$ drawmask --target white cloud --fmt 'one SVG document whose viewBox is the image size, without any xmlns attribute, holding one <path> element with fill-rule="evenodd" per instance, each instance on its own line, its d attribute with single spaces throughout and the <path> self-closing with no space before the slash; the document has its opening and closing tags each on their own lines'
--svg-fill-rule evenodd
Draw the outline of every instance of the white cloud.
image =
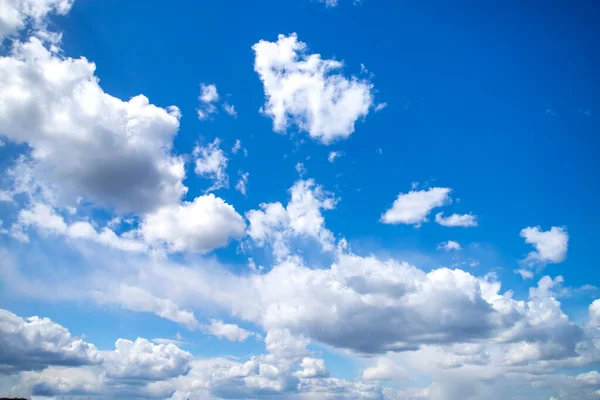
<svg viewBox="0 0 600 400">
<path fill-rule="evenodd" d="M 407 374 L 405 370 L 397 365 L 390 359 L 386 357 L 379 357 L 375 366 L 365 369 L 363 373 L 363 379 L 367 380 L 384 381 L 401 381 L 407 379 Z"/>
<path fill-rule="evenodd" d="M 71 335 L 68 330 L 47 318 L 31 317 L 25 320 L 6 310 L 0 309 L 0 372 L 9 372 L 42 369 L 50 365 L 72 366 L 93 364 L 99 362 L 99 353 L 96 347 L 87 343 L 82 339 Z"/>
<path fill-rule="evenodd" d="M 100 303 L 116 303 L 127 309 L 138 312 L 150 312 L 168 320 L 182 324 L 186 326 L 190 329 L 198 329 L 200 326 L 195 317 L 193 312 L 185 310 L 181 310 L 171 299 L 159 298 L 140 288 L 121 283 L 116 291 L 107 293 L 95 293 L 96 300 Z"/>
<path fill-rule="evenodd" d="M 198 118 L 201 120 L 205 120 L 209 118 L 213 114 L 217 111 L 215 104 L 219 99 L 219 95 L 215 84 L 200 84 L 200 94 L 199 98 L 200 104 L 197 110 Z"/>
<path fill-rule="evenodd" d="M 29 158 L 22 158 L 20 162 L 38 184 L 48 186 L 51 182 L 59 193 L 58 200 L 71 206 L 80 196 L 101 206 L 115 209 L 119 212 L 142 212 L 151 210 L 161 205 L 177 202 L 188 189 L 181 183 L 185 177 L 184 160 L 171 154 L 173 140 L 179 128 L 180 111 L 174 106 L 163 109 L 150 104 L 145 96 L 139 95 L 126 102 L 109 95 L 100 88 L 95 72 L 95 65 L 84 58 L 72 59 L 48 50 L 40 39 L 33 37 L 26 42 L 15 42 L 10 55 L 0 58 L 0 123 L 3 135 L 10 141 L 29 144 L 31 150 Z M 68 4 L 64 1 L 57 4 Z"/>
<path fill-rule="evenodd" d="M 301 366 L 302 370 L 296 372 L 295 375 L 300 378 L 307 379 L 320 378 L 324 378 L 329 376 L 329 372 L 326 370 L 324 360 L 310 357 L 305 357 L 302 359 Z"/>
<path fill-rule="evenodd" d="M 400 193 L 390 209 L 385 212 L 381 217 L 381 221 L 387 224 L 412 224 L 418 226 L 427 221 L 427 217 L 431 211 L 435 208 L 443 206 L 451 202 L 450 193 L 452 189 L 448 188 L 433 187 L 427 190 L 416 191 L 412 190 L 408 193 Z"/>
<path fill-rule="evenodd" d="M 514 271 L 518 274 L 523 278 L 521 279 L 533 279 L 534 275 L 533 272 L 522 268 Z"/>
<path fill-rule="evenodd" d="M 126 339 L 118 339 L 115 344 L 115 351 L 103 352 L 104 363 L 103 364 L 106 370 L 107 377 L 113 379 L 159 380 L 178 376 L 187 373 L 190 368 L 190 363 L 193 358 L 191 354 L 179 348 L 173 344 L 154 344 L 146 339 L 141 338 L 137 338 L 134 342 Z"/>
<path fill-rule="evenodd" d="M 342 63 L 334 60 L 323 60 L 319 54 L 308 54 L 306 44 L 298 41 L 296 33 L 289 36 L 279 35 L 276 43 L 262 40 L 254 45 L 255 59 L 254 69 L 259 75 L 264 85 L 266 100 L 261 112 L 273 119 L 273 129 L 278 132 L 285 132 L 291 123 L 295 125 L 301 130 L 308 132 L 310 137 L 325 144 L 348 137 L 355 131 L 355 123 L 358 119 L 367 115 L 373 103 L 371 91 L 372 85 L 367 81 L 355 77 L 347 78 L 337 71 L 342 68 Z"/>
<path fill-rule="evenodd" d="M 439 249 L 447 251 L 453 251 L 461 250 L 461 247 L 459 243 L 455 241 L 449 240 L 450 241 L 440 243 L 436 246 L 438 250 Z"/>
<path fill-rule="evenodd" d="M 19 385 L 21 389 L 28 388 L 27 392 L 31 392 L 35 396 L 40 396 L 44 397 L 73 394 L 86 395 L 99 393 L 102 389 L 106 380 L 100 369 L 96 367 L 60 367 L 52 366 L 40 371 L 26 371 L 21 373 Z"/>
<path fill-rule="evenodd" d="M 338 151 L 331 151 L 328 156 L 328 161 L 331 163 L 333 163 L 335 160 L 343 155 L 343 153 Z"/>
<path fill-rule="evenodd" d="M 374 109 L 376 112 L 380 111 L 386 108 L 389 105 L 385 102 L 384 102 L 376 105 Z"/>
<path fill-rule="evenodd" d="M 248 172 L 244 172 L 240 171 L 238 172 L 239 176 L 239 180 L 236 184 L 235 189 L 237 190 L 245 196 L 247 192 L 247 189 L 249 174 Z"/>
<path fill-rule="evenodd" d="M 332 232 L 325 228 L 325 221 L 320 210 L 330 210 L 335 207 L 336 199 L 312 180 L 298 180 L 290 190 L 291 198 L 285 209 L 281 203 L 262 203 L 259 210 L 251 210 L 245 214 L 250 224 L 248 234 L 257 245 L 262 246 L 269 244 L 278 258 L 286 257 L 290 252 L 289 243 L 293 237 L 308 237 L 316 239 L 324 250 L 333 250 L 334 238 Z"/>
<path fill-rule="evenodd" d="M 245 222 L 232 206 L 212 194 L 197 197 L 193 202 L 184 202 L 178 205 L 163 207 L 151 214 L 146 215 L 139 229 L 142 236 L 147 242 L 154 244 L 166 243 L 169 250 L 174 252 L 189 251 L 204 253 L 227 245 L 231 239 L 241 237 L 245 230 Z"/>
<path fill-rule="evenodd" d="M 565 227 L 553 227 L 548 231 L 542 231 L 538 225 L 537 227 L 529 227 L 522 229 L 520 234 L 527 244 L 532 244 L 536 250 L 529 253 L 523 261 L 526 263 L 560 263 L 566 259 L 569 237 Z"/>
<path fill-rule="evenodd" d="M 595 299 L 589 307 L 589 316 L 590 324 L 593 326 L 599 326 L 600 328 L 600 299 Z"/>
<path fill-rule="evenodd" d="M 578 382 L 579 382 L 586 385 L 596 386 L 600 386 L 600 373 L 597 371 L 590 371 L 590 372 L 578 374 L 576 378 Z"/>
<path fill-rule="evenodd" d="M 248 337 L 256 335 L 254 333 L 246 330 L 242 328 L 235 324 L 229 324 L 219 320 L 212 320 L 210 325 L 206 326 L 203 330 L 204 332 L 215 336 L 219 338 L 224 338 L 230 341 L 234 341 L 241 342 L 245 341 Z"/>
<path fill-rule="evenodd" d="M 443 226 L 450 227 L 474 227 L 478 226 L 477 217 L 471 214 L 453 214 L 448 217 L 443 217 L 443 212 L 438 212 L 435 217 L 435 221 L 439 224 Z"/>
<path fill-rule="evenodd" d="M 28 208 L 21 209 L 18 215 L 17 220 L 11 227 L 11 235 L 17 239 L 25 242 L 29 241 L 29 237 L 26 233 L 27 229 L 34 227 L 43 234 L 64 235 L 72 239 L 83 239 L 92 241 L 110 247 L 124 251 L 139 252 L 143 252 L 147 249 L 146 245 L 138 240 L 118 235 L 108 227 L 103 228 L 99 233 L 91 223 L 84 221 L 77 221 L 70 224 L 67 224 L 62 216 L 58 214 L 52 207 L 42 203 L 34 203 Z"/>
<path fill-rule="evenodd" d="M 235 143 L 231 150 L 231 151 L 233 154 L 237 154 L 237 153 L 242 147 L 242 145 L 240 139 L 236 139 Z"/>
<path fill-rule="evenodd" d="M 74 0 L 4 0 L 0 7 L 0 42 L 6 37 L 14 35 L 19 31 L 25 28 L 28 23 L 32 23 L 37 28 L 44 28 L 46 17 L 50 14 L 66 15 L 70 10 Z"/>
<path fill-rule="evenodd" d="M 298 174 L 302 177 L 307 173 L 307 170 L 304 164 L 300 162 L 298 162 L 297 164 L 296 162 L 295 168 Z"/>
<path fill-rule="evenodd" d="M 223 105 L 223 109 L 225 110 L 227 114 L 235 118 L 236 116 L 237 118 L 237 112 L 233 104 L 225 103 Z"/>
<path fill-rule="evenodd" d="M 221 140 L 217 138 L 206 146 L 197 145 L 194 149 L 195 165 L 195 173 L 198 175 L 213 181 L 212 186 L 205 191 L 208 192 L 229 187 L 229 178 L 226 172 L 228 163 L 228 159 L 220 147 Z"/>
</svg>

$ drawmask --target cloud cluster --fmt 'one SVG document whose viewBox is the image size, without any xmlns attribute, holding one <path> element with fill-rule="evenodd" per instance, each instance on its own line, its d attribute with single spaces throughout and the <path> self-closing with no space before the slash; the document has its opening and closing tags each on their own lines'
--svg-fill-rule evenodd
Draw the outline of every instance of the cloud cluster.
<svg viewBox="0 0 600 400">
<path fill-rule="evenodd" d="M 5 38 L 15 34 L 26 27 L 30 22 L 36 28 L 44 28 L 46 17 L 50 14 L 64 15 L 68 13 L 73 4 L 74 0 L 5 0 L 0 11 L 0 42 Z"/>
<path fill-rule="evenodd" d="M 98 79 L 94 74 L 96 66 L 84 58 L 72 59 L 49 50 L 40 38 L 32 37 L 27 41 L 15 43 L 9 56 L 0 57 L 0 120 L 3 136 L 17 143 L 26 143 L 32 149 L 27 163 L 35 181 L 53 184 L 60 181 L 61 204 L 72 205 L 80 195 L 99 206 L 113 208 L 119 212 L 144 212 L 178 201 L 187 190 L 182 182 L 185 177 L 184 163 L 181 158 L 172 154 L 172 142 L 178 130 L 181 113 L 177 107 L 160 108 L 151 104 L 145 96 L 139 95 L 126 102 L 109 95 L 100 88 Z"/>
</svg>

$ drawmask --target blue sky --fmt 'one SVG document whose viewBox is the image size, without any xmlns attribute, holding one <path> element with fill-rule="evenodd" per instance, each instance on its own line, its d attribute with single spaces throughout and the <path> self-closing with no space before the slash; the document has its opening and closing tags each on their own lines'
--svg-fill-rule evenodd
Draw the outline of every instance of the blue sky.
<svg viewBox="0 0 600 400">
<path fill-rule="evenodd" d="M 177 4 L 84 0 L 7 0 L 0 14 L 0 222 L 0 304 L 1 312 L 0 392 L 44 398 L 72 395 L 120 398 L 251 398 L 496 399 L 593 399 L 600 393 L 599 275 L 595 264 L 599 162 L 597 7 L 593 2 L 404 1 L 298 0 L 247 3 L 206 0 Z"/>
</svg>

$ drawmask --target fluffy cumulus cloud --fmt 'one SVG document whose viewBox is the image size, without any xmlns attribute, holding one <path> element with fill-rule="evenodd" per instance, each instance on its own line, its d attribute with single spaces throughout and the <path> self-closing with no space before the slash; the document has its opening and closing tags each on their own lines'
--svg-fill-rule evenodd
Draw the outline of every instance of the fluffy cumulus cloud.
<svg viewBox="0 0 600 400">
<path fill-rule="evenodd" d="M 185 176 L 183 159 L 172 154 L 172 143 L 179 127 L 180 111 L 174 106 L 163 108 L 152 105 L 143 94 L 124 102 L 104 92 L 99 85 L 99 80 L 94 74 L 96 66 L 84 58 L 72 59 L 48 49 L 41 38 L 31 37 L 28 41 L 15 43 L 9 56 L 0 57 L 0 121 L 3 136 L 10 141 L 27 144 L 31 149 L 27 164 L 29 173 L 39 182 L 60 182 L 60 204 L 72 204 L 80 196 L 101 206 L 113 208 L 120 212 L 143 212 L 152 210 L 162 205 L 177 202 L 187 190 L 182 181 Z"/>
<path fill-rule="evenodd" d="M 587 315 L 573 320 L 563 311 L 561 299 L 573 293 L 561 276 L 543 276 L 522 295 L 506 289 L 494 273 L 476 275 L 461 269 L 409 263 L 401 259 L 353 251 L 347 241 L 326 227 L 325 212 L 334 209 L 339 199 L 312 179 L 299 178 L 288 191 L 288 203 L 273 201 L 246 210 L 246 222 L 233 206 L 211 193 L 187 198 L 185 162 L 172 148 L 182 113 L 175 107 L 157 107 L 142 95 L 124 101 L 103 92 L 91 61 L 66 57 L 60 48 L 60 35 L 45 31 L 47 15 L 67 13 L 73 0 L 7 0 L 0 4 L 0 38 L 15 37 L 29 27 L 33 37 L 15 40 L 0 59 L 0 121 L 2 140 L 23 151 L 7 169 L 0 199 L 15 211 L 1 225 L 0 278 L 9 295 L 56 301 L 79 301 L 91 306 L 122 308 L 189 329 L 189 337 L 202 334 L 237 343 L 220 342 L 220 346 L 260 345 L 264 338 L 264 350 L 247 357 L 201 357 L 183 349 L 187 345 L 200 355 L 204 349 L 172 332 L 156 339 L 111 337 L 108 348 L 99 348 L 50 319 L 36 316 L 24 318 L 0 309 L 0 392 L 15 396 L 164 399 L 226 398 L 461 400 L 466 399 L 593 399 L 600 393 L 600 374 L 594 369 L 600 361 L 600 299 L 590 303 Z M 374 107 L 371 82 L 341 73 L 342 63 L 310 53 L 296 35 L 280 36 L 276 42 L 261 41 L 254 45 L 255 69 L 263 83 L 266 99 L 262 112 L 273 120 L 274 130 L 282 132 L 293 126 L 325 144 L 350 136 L 358 120 L 386 104 Z M 415 184 L 409 193 L 401 193 L 381 218 L 382 223 L 420 225 L 429 220 L 434 209 L 450 204 L 451 188 L 435 187 L 419 191 Z M 520 234 L 533 248 L 517 272 L 532 279 L 531 267 L 564 261 L 570 240 L 565 227 L 527 227 Z M 228 186 L 228 159 L 218 138 L 192 152 L 195 174 L 212 181 L 209 191 Z M 222 99 L 213 83 L 200 87 L 198 115 L 202 120 L 219 111 L 236 116 L 235 107 Z M 223 265 L 210 251 L 227 246 L 233 239 L 242 239 L 234 257 L 244 257 L 244 265 Z M 332 353 L 360 369 L 353 380 L 337 378 L 326 361 Z M 442 226 L 478 226 L 476 215 L 436 213 L 435 221 Z M 245 194 L 249 175 L 239 169 L 236 189 Z M 459 242 L 447 241 L 438 246 L 444 250 L 461 250 Z M 237 139 L 230 153 L 246 152 Z M 343 153 L 332 151 L 327 159 L 334 161 Z M 298 172 L 307 173 L 299 162 Z"/>
<path fill-rule="evenodd" d="M 524 261 L 526 263 L 558 263 L 562 262 L 566 259 L 569 237 L 565 227 L 553 227 L 548 231 L 542 231 L 538 225 L 537 227 L 528 227 L 521 230 L 521 237 L 524 238 L 526 243 L 534 246 L 535 250 L 528 254 Z"/>
<path fill-rule="evenodd" d="M 347 78 L 340 71 L 343 65 L 340 61 L 323 59 L 319 54 L 309 54 L 305 43 L 298 40 L 296 33 L 288 36 L 279 35 L 276 43 L 262 40 L 253 46 L 255 54 L 255 69 L 263 83 L 266 100 L 261 112 L 273 119 L 273 129 L 278 132 L 285 132 L 292 123 L 301 131 L 309 132 L 310 137 L 326 144 L 349 137 L 354 131 L 356 121 L 368 114 L 373 102 L 371 83 L 354 77 Z"/>
<path fill-rule="evenodd" d="M 45 23 L 45 18 L 50 14 L 64 15 L 68 13 L 72 6 L 74 0 L 5 0 L 0 7 L 0 41 L 7 37 L 15 34 L 24 28 L 30 23 L 36 28 L 42 28 Z"/>
<path fill-rule="evenodd" d="M 185 202 L 177 205 L 162 207 L 153 213 L 146 216 L 139 229 L 142 236 L 148 243 L 164 243 L 170 251 L 178 252 L 183 251 L 189 251 L 204 253 L 217 248 L 226 246 L 232 238 L 240 238 L 244 233 L 246 225 L 243 219 L 232 206 L 212 194 L 197 197 L 193 202 Z"/>
<path fill-rule="evenodd" d="M 452 189 L 448 188 L 435 187 L 427 190 L 423 190 L 417 191 L 413 190 L 407 193 L 400 193 L 390 209 L 385 212 L 381 218 L 382 222 L 388 224 L 410 224 L 418 226 L 427 221 L 427 217 L 434 208 L 443 206 L 451 202 L 450 193 Z"/>
<path fill-rule="evenodd" d="M 478 226 L 477 217 L 471 214 L 453 214 L 447 217 L 443 217 L 443 212 L 441 212 L 436 214 L 435 221 L 439 224 L 443 226 L 450 227 L 474 227 Z"/>
<path fill-rule="evenodd" d="M 46 318 L 32 317 L 24 319 L 6 310 L 0 310 L 0 372 L 5 373 L 42 369 L 50 365 L 67 366 L 87 365 L 97 363 L 100 359 L 99 352 L 95 346 L 87 343 L 82 339 L 71 335 L 68 330 Z"/>
<path fill-rule="evenodd" d="M 103 364 L 106 370 L 107 377 L 114 379 L 127 379 L 156 380 L 174 377 L 188 372 L 190 368 L 191 354 L 172 344 L 155 344 L 143 338 L 139 338 L 134 341 L 123 339 L 118 339 L 115 344 L 115 350 L 110 352 L 105 352 Z"/>
</svg>

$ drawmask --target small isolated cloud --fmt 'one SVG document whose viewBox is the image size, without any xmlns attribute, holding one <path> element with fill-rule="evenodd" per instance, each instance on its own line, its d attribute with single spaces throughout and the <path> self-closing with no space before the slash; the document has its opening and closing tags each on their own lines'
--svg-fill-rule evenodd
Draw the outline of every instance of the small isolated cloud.
<svg viewBox="0 0 600 400">
<path fill-rule="evenodd" d="M 379 155 L 382 155 L 383 153 L 383 149 L 381 148 L 379 148 L 376 150 Z"/>
<path fill-rule="evenodd" d="M 446 242 L 439 243 L 436 248 L 441 250 L 450 251 L 456 251 L 461 250 L 461 247 L 459 243 L 455 241 L 451 240 L 450 240 Z"/>
<path fill-rule="evenodd" d="M 295 125 L 299 130 L 307 132 L 314 139 L 329 145 L 336 140 L 348 138 L 354 131 L 356 121 L 360 118 L 366 117 L 373 103 L 372 83 L 354 76 L 346 77 L 340 71 L 343 65 L 340 61 L 324 59 L 318 54 L 309 54 L 305 43 L 298 41 L 296 33 L 288 36 L 279 35 L 276 43 L 262 40 L 252 47 L 255 53 L 255 61 L 254 68 L 264 85 L 266 102 L 261 109 L 262 113 L 273 120 L 273 129 L 277 132 L 285 132 L 290 125 Z"/>
<path fill-rule="evenodd" d="M 254 333 L 246 330 L 242 328 L 235 324 L 229 324 L 219 320 L 212 320 L 210 325 L 204 327 L 203 331 L 208 334 L 218 337 L 220 339 L 226 339 L 233 342 L 234 341 L 241 342 L 245 341 L 248 337 L 256 335 Z"/>
<path fill-rule="evenodd" d="M 333 151 L 329 153 L 328 157 L 328 161 L 331 163 L 333 163 L 335 160 L 343 155 L 343 153 L 338 151 Z"/>
<path fill-rule="evenodd" d="M 242 145 L 240 139 L 236 139 L 235 143 L 231 150 L 231 151 L 233 154 L 237 154 L 237 153 L 242 147 Z"/>
<path fill-rule="evenodd" d="M 443 212 L 438 212 L 435 217 L 435 221 L 439 224 L 443 226 L 450 227 L 474 227 L 478 226 L 477 217 L 471 214 L 453 214 L 447 217 L 443 217 Z"/>
<path fill-rule="evenodd" d="M 307 170 L 303 163 L 299 162 L 295 165 L 295 168 L 297 172 L 301 177 L 305 175 L 307 172 Z"/>
<path fill-rule="evenodd" d="M 215 84 L 201 84 L 201 92 L 199 98 L 201 104 L 199 106 L 197 110 L 199 120 L 204 120 L 209 118 L 213 114 L 217 111 L 215 103 L 219 100 L 219 95 Z"/>
<path fill-rule="evenodd" d="M 519 274 L 524 280 L 531 279 L 535 276 L 534 275 L 532 271 L 523 268 L 521 269 L 515 270 L 515 273 Z"/>
<path fill-rule="evenodd" d="M 246 196 L 247 192 L 247 189 L 249 174 L 250 173 L 246 172 L 239 171 L 238 174 L 239 175 L 239 179 L 237 183 L 236 184 L 235 189 L 237 190 L 245 196 Z"/>
<path fill-rule="evenodd" d="M 418 226 L 427 221 L 427 217 L 432 209 L 443 206 L 451 202 L 450 193 L 452 189 L 448 188 L 433 187 L 428 190 L 414 191 L 407 193 L 400 193 L 390 209 L 385 212 L 381 218 L 381 222 L 388 224 L 410 224 Z"/>
<path fill-rule="evenodd" d="M 220 139 L 216 138 L 214 141 L 206 146 L 196 146 L 193 152 L 195 159 L 195 167 L 194 171 L 198 175 L 213 181 L 212 186 L 205 191 L 207 192 L 229 187 L 229 178 L 226 172 L 226 170 L 228 163 L 228 159 L 220 148 Z"/>
<path fill-rule="evenodd" d="M 237 118 L 237 112 L 233 104 L 225 103 L 223 105 L 223 109 L 225 110 L 227 114 L 235 118 L 236 116 Z"/>
<path fill-rule="evenodd" d="M 525 239 L 525 242 L 534 246 L 536 250 L 529 253 L 523 262 L 527 264 L 538 263 L 542 264 L 551 263 L 558 263 L 563 262 L 566 258 L 568 247 L 569 236 L 565 227 L 553 227 L 548 231 L 542 231 L 538 225 L 537 227 L 528 227 L 521 230 L 520 236 Z"/>
<path fill-rule="evenodd" d="M 374 109 L 376 112 L 380 111 L 386 108 L 389 105 L 385 102 L 384 102 L 376 105 Z"/>
</svg>

